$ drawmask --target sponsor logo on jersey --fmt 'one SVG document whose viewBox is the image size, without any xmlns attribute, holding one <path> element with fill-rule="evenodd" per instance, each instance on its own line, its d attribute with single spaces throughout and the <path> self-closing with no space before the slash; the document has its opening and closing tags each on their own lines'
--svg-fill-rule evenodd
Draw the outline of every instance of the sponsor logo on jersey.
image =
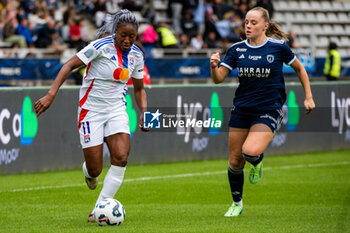
<svg viewBox="0 0 350 233">
<path fill-rule="evenodd" d="M 250 54 L 248 58 L 251 60 L 255 60 L 254 61 L 258 60 L 262 58 L 261 56 L 252 56 Z"/>
<path fill-rule="evenodd" d="M 243 53 L 240 57 L 239 55 L 239 59 L 244 59 L 245 57 Z"/>
<path fill-rule="evenodd" d="M 271 63 L 274 61 L 274 55 L 269 54 L 268 56 L 267 54 L 267 60 L 270 64 Z"/>
<path fill-rule="evenodd" d="M 241 77 L 251 77 L 264 78 L 269 77 L 271 70 L 270 68 L 265 68 L 243 67 L 238 67 L 238 76 Z"/>
<path fill-rule="evenodd" d="M 237 48 L 236 51 L 239 52 L 246 52 L 247 50 L 247 48 Z"/>
<path fill-rule="evenodd" d="M 114 55 L 111 57 L 111 60 L 116 61 L 116 59 Z"/>
</svg>

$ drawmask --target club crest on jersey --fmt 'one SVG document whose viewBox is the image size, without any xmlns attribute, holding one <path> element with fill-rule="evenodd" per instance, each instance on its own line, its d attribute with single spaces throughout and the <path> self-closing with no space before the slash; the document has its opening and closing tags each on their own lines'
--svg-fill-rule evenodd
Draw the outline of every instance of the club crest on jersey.
<svg viewBox="0 0 350 233">
<path fill-rule="evenodd" d="M 90 141 L 90 126 L 89 121 L 85 121 L 87 122 L 82 122 L 82 126 L 84 135 L 84 143 L 89 143 Z"/>
<path fill-rule="evenodd" d="M 267 60 L 270 64 L 271 63 L 274 61 L 274 55 L 269 54 L 268 56 L 267 54 Z"/>
<path fill-rule="evenodd" d="M 133 66 L 135 61 L 134 58 L 135 57 L 131 57 L 130 56 L 129 61 L 130 66 Z"/>
<path fill-rule="evenodd" d="M 90 134 L 86 134 L 88 135 L 84 135 L 84 143 L 89 143 L 90 141 Z"/>
</svg>

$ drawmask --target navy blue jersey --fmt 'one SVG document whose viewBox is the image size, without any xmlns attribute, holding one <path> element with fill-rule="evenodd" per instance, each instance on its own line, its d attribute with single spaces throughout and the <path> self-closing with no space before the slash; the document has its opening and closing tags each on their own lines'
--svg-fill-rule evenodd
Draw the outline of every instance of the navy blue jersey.
<svg viewBox="0 0 350 233">
<path fill-rule="evenodd" d="M 271 38 L 268 37 L 264 43 L 256 46 L 250 45 L 247 40 L 234 44 L 227 52 L 220 65 L 226 67 L 231 71 L 237 67 L 238 70 L 239 86 L 237 90 L 233 101 L 235 106 L 240 108 L 252 110 L 274 110 L 282 107 L 286 99 L 285 87 L 283 73 L 283 63 L 290 65 L 296 59 L 295 55 L 284 41 Z"/>
</svg>

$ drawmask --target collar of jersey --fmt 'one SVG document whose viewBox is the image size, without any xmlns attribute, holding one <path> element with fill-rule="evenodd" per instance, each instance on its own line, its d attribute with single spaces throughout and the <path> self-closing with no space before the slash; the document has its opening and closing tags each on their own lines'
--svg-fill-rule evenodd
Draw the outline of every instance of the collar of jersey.
<svg viewBox="0 0 350 233">
<path fill-rule="evenodd" d="M 263 46 L 268 42 L 269 38 L 267 37 L 265 41 L 266 42 L 264 42 L 261 44 L 257 45 L 253 45 L 249 44 L 248 40 L 250 39 L 246 39 L 245 42 L 246 45 L 251 48 L 259 48 Z"/>
</svg>

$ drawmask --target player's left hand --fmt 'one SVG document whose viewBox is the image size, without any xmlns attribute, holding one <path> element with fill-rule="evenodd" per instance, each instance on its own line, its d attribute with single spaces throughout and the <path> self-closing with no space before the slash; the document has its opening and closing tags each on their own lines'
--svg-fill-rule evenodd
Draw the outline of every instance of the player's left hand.
<svg viewBox="0 0 350 233">
<path fill-rule="evenodd" d="M 310 114 L 313 110 L 315 108 L 315 104 L 313 98 L 311 97 L 312 98 L 308 98 L 304 100 L 304 106 L 306 110 L 306 114 Z"/>
<path fill-rule="evenodd" d="M 140 128 L 143 132 L 147 132 L 151 130 L 147 128 L 145 128 L 143 126 L 143 114 L 144 116 L 143 111 L 140 115 L 140 122 L 139 126 Z"/>
</svg>

